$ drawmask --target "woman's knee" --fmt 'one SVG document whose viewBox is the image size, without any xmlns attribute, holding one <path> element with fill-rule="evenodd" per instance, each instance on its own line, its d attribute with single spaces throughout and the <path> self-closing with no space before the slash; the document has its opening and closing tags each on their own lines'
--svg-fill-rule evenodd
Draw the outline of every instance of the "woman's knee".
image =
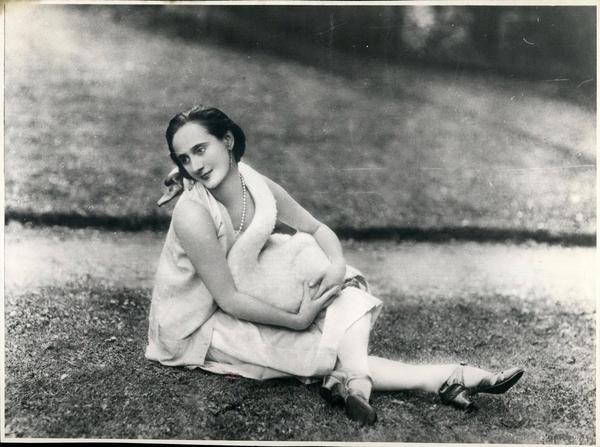
<svg viewBox="0 0 600 447">
<path fill-rule="evenodd" d="M 371 316 L 369 312 L 360 318 L 351 325 L 346 332 L 346 336 L 353 335 L 358 336 L 362 335 L 368 337 L 370 333 L 371 325 Z"/>
</svg>

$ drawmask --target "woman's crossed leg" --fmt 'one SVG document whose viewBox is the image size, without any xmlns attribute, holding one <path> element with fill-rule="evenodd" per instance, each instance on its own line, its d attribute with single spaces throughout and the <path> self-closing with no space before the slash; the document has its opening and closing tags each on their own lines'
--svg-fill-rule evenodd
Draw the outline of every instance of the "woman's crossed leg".
<svg viewBox="0 0 600 447">
<path fill-rule="evenodd" d="M 338 350 L 337 362 L 331 379 L 323 384 L 331 389 L 331 393 L 326 395 L 336 397 L 345 403 L 347 415 L 363 423 L 373 423 L 376 419 L 375 412 L 368 404 L 372 389 L 378 391 L 394 391 L 417 390 L 438 393 L 444 402 L 468 410 L 476 408 L 469 396 L 481 392 L 499 394 L 504 392 L 517 382 L 523 374 L 523 370 L 519 368 L 512 368 L 497 374 L 476 367 L 457 364 L 429 364 L 419 365 L 368 355 L 368 347 L 371 325 L 371 314 L 367 313 L 348 328 Z M 355 396 L 349 401 L 348 396 Z"/>
</svg>

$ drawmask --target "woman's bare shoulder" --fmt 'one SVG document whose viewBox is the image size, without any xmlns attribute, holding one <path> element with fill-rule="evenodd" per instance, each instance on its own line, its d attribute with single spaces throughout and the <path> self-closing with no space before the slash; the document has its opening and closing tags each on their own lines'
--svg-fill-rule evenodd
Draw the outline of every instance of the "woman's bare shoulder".
<svg viewBox="0 0 600 447">
<path fill-rule="evenodd" d="M 277 206 L 277 220 L 297 230 L 313 234 L 320 225 L 320 222 L 316 219 L 301 205 L 280 185 L 274 181 L 263 175 L 266 183 L 274 196 Z"/>
<path fill-rule="evenodd" d="M 197 201 L 181 198 L 177 203 L 172 214 L 172 219 L 175 231 L 180 236 L 187 234 L 201 234 L 214 229 L 215 225 L 208 208 L 205 204 Z"/>
</svg>

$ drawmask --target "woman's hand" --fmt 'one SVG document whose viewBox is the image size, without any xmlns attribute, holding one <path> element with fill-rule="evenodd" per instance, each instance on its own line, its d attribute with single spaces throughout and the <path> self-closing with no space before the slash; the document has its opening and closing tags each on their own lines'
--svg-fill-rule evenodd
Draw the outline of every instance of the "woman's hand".
<svg viewBox="0 0 600 447">
<path fill-rule="evenodd" d="M 336 262 L 338 263 L 333 263 L 323 272 L 321 276 L 316 278 L 311 281 L 310 286 L 312 287 L 319 286 L 314 296 L 319 296 L 327 290 L 335 286 L 342 286 L 345 277 L 346 267 L 345 262 Z"/>
<path fill-rule="evenodd" d="M 310 288 L 309 283 L 305 282 L 303 285 L 303 297 L 297 314 L 296 315 L 296 326 L 292 329 L 303 330 L 310 326 L 320 311 L 327 307 L 337 295 L 342 288 L 339 286 L 333 286 L 320 295 L 316 295 Z"/>
</svg>

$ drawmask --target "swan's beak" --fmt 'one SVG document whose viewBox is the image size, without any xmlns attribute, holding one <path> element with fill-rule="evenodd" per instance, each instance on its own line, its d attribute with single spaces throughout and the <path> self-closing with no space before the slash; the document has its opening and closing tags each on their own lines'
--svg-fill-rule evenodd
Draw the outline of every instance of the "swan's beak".
<svg viewBox="0 0 600 447">
<path fill-rule="evenodd" d="M 168 187 L 168 189 L 161 197 L 157 202 L 157 206 L 161 206 L 167 203 L 177 196 L 182 192 L 184 188 L 184 184 L 182 176 L 179 171 L 178 168 L 174 168 L 167 176 L 164 181 L 164 185 Z"/>
</svg>

